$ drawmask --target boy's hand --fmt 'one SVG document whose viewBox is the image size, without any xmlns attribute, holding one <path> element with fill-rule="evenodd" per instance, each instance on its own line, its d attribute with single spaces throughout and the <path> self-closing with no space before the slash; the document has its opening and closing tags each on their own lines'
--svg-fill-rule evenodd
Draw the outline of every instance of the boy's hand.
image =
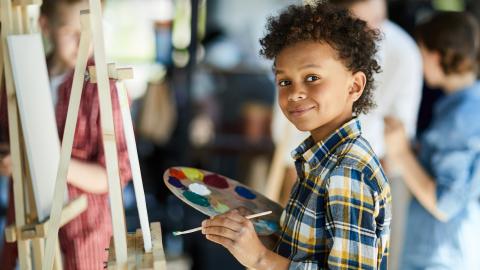
<svg viewBox="0 0 480 270">
<path fill-rule="evenodd" d="M 266 253 L 267 249 L 261 242 L 255 231 L 254 227 L 251 221 L 241 215 L 239 211 L 235 209 L 224 214 L 216 216 L 202 222 L 202 233 L 205 234 L 207 239 L 223 246 L 228 249 L 231 254 L 243 265 L 250 268 L 255 268 Z"/>
<path fill-rule="evenodd" d="M 387 158 L 392 161 L 396 160 L 399 157 L 410 151 L 410 144 L 403 125 L 399 120 L 391 117 L 387 117 L 384 119 L 385 125 L 385 141 L 387 152 Z"/>
</svg>

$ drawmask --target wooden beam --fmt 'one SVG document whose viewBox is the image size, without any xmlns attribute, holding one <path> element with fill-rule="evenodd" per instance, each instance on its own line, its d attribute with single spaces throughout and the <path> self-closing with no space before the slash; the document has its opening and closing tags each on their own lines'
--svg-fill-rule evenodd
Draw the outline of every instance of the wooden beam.
<svg viewBox="0 0 480 270">
<path fill-rule="evenodd" d="M 284 128 L 283 137 L 277 145 L 274 154 L 271 167 L 268 175 L 267 180 L 265 191 L 265 195 L 270 199 L 276 202 L 278 202 L 280 195 L 281 190 L 283 186 L 284 179 L 286 166 L 285 165 L 284 156 L 287 151 L 288 144 L 292 135 L 289 127 L 290 123 L 287 123 Z"/>
<path fill-rule="evenodd" d="M 92 27 L 92 36 L 97 77 L 98 81 L 97 83 L 100 106 L 101 124 L 106 167 L 107 173 L 110 203 L 110 208 L 112 219 L 113 234 L 115 245 L 115 250 L 117 265 L 123 268 L 127 262 L 127 256 L 126 227 L 120 180 L 116 141 L 113 119 L 113 112 L 111 99 L 110 86 L 108 78 L 102 22 L 101 4 L 99 0 L 89 0 L 91 14 L 90 18 Z"/>
<path fill-rule="evenodd" d="M 116 80 L 122 80 L 133 79 L 133 69 L 131 68 L 115 68 L 115 64 L 111 63 L 109 63 L 107 67 L 108 69 L 108 75 L 109 79 Z M 88 71 L 91 83 L 97 83 L 97 79 L 96 68 L 95 66 L 88 66 Z"/>
<path fill-rule="evenodd" d="M 166 270 L 166 261 L 162 241 L 161 226 L 159 222 L 149 224 L 152 230 L 152 243 L 153 245 L 152 252 L 144 252 L 143 247 L 143 236 L 141 230 L 139 229 L 134 233 L 127 233 L 127 239 L 128 259 L 126 269 L 135 269 Z M 106 268 L 114 270 L 118 269 L 114 248 L 114 242 L 110 241 L 108 262 L 106 262 Z"/>
<path fill-rule="evenodd" d="M 41 223 L 33 225 L 25 225 L 20 229 L 21 233 L 18 235 L 15 225 L 11 225 L 6 228 L 5 233 L 5 238 L 8 243 L 16 242 L 18 240 L 27 240 L 39 238 L 45 238 L 47 235 L 50 220 L 47 220 Z M 63 209 L 61 213 L 60 223 L 60 227 L 71 221 L 81 213 L 86 210 L 88 205 L 88 201 L 86 195 L 83 195 L 68 203 Z"/>
<path fill-rule="evenodd" d="M 135 137 L 128 97 L 126 88 L 125 87 L 123 81 L 117 81 L 117 90 L 120 106 L 124 133 L 126 141 L 134 188 L 137 207 L 144 243 L 144 248 L 145 252 L 151 252 L 152 246 L 148 216 L 142 178 L 141 174 L 137 148 L 136 146 Z"/>
<path fill-rule="evenodd" d="M 166 268 L 166 261 L 162 240 L 162 234 L 161 227 L 159 222 L 156 222 L 151 224 L 152 236 L 152 242 L 153 246 L 152 250 L 153 258 L 153 269 L 158 270 L 165 270 Z"/>
<path fill-rule="evenodd" d="M 78 216 L 87 209 L 88 205 L 87 195 L 83 195 L 69 202 L 63 209 L 61 213 L 60 222 L 60 227 L 61 227 L 68 223 Z M 35 230 L 38 234 L 38 237 L 45 237 L 48 235 L 48 231 L 50 220 L 48 220 L 35 226 Z"/>
<path fill-rule="evenodd" d="M 55 244 L 58 238 L 58 232 L 60 225 L 61 212 L 63 205 L 64 195 L 66 191 L 66 180 L 72 149 L 75 129 L 77 121 L 79 108 L 84 81 L 84 77 L 90 50 L 91 38 L 90 16 L 88 11 L 81 11 L 81 34 L 78 54 L 74 74 L 71 94 L 67 114 L 66 124 L 61 147 L 60 160 L 56 181 L 49 226 L 46 243 L 45 256 L 43 263 L 42 270 L 52 270 L 55 248 Z"/>
<path fill-rule="evenodd" d="M 2 50 L 7 96 L 8 118 L 9 123 L 10 151 L 13 166 L 12 170 L 13 182 L 15 217 L 16 223 L 19 228 L 25 225 L 25 218 L 23 189 L 22 172 L 24 168 L 22 162 L 20 147 L 20 135 L 19 133 L 20 127 L 18 111 L 15 94 L 11 65 L 7 48 L 7 36 L 13 33 L 12 26 L 12 11 L 11 0 L 0 0 L 0 20 L 2 24 L 1 33 Z M 30 250 L 28 241 L 18 241 L 17 246 L 19 257 L 19 265 L 20 269 L 31 269 L 31 264 L 28 258 L 30 258 Z"/>
<path fill-rule="evenodd" d="M 42 0 L 13 0 L 12 2 L 12 6 L 21 6 L 36 5 L 40 5 L 42 4 Z"/>
</svg>

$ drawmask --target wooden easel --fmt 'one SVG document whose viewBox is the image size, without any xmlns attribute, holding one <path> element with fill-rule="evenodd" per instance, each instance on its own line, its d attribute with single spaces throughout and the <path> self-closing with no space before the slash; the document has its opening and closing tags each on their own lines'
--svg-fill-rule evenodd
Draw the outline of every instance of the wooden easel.
<svg viewBox="0 0 480 270">
<path fill-rule="evenodd" d="M 156 222 L 151 224 L 151 237 L 150 233 L 146 236 L 151 238 L 151 243 L 152 247 L 147 251 L 145 247 L 147 245 L 144 240 L 145 235 L 142 234 L 142 230 L 138 229 L 135 233 L 127 233 L 127 261 L 128 269 L 166 269 L 166 263 L 162 241 L 162 235 L 160 223 Z M 124 126 L 126 138 L 134 136 L 129 107 L 129 103 L 127 95 L 127 91 L 124 86 L 123 80 L 133 78 L 133 70 L 130 68 L 116 68 L 115 64 L 109 63 L 107 66 L 108 75 L 111 80 L 117 80 L 117 85 L 118 95 L 124 121 Z M 112 240 L 109 249 L 109 258 L 104 267 L 108 269 L 117 269 L 122 267 L 117 262 L 115 251 L 115 246 Z M 136 146 L 131 150 L 127 142 L 128 152 L 132 150 L 135 155 L 129 157 L 132 164 L 132 173 L 135 179 L 135 172 L 139 173 L 138 155 L 136 155 Z M 91 83 L 97 83 L 97 75 L 95 66 L 89 66 L 88 69 Z M 139 193 L 143 193 L 143 189 L 138 191 L 134 181 L 137 204 L 145 203 L 143 199 L 139 201 L 138 197 Z M 139 213 L 143 210 L 139 209 Z M 130 135 L 126 133 L 131 132 Z"/>
<path fill-rule="evenodd" d="M 14 34 L 30 34 L 30 28 L 27 10 L 27 5 L 41 5 L 41 0 L 1 0 L 0 6 L 2 29 L 1 27 L 0 81 L 4 73 L 6 86 L 10 142 L 10 152 L 13 166 L 12 171 L 15 214 L 15 224 L 6 228 L 5 237 L 7 242 L 17 242 L 20 269 L 31 269 L 33 264 L 36 269 L 40 269 L 44 256 L 44 240 L 50 220 L 39 222 L 32 188 L 32 181 L 27 161 L 28 156 L 25 150 L 25 142 L 22 133 L 18 111 L 15 86 L 12 74 L 12 69 L 7 48 L 7 36 Z M 61 227 L 77 216 L 87 208 L 87 197 L 83 196 L 71 202 L 67 206 L 63 207 L 60 219 Z M 55 269 L 62 269 L 58 240 L 54 242 L 55 253 Z M 33 259 L 31 253 L 31 249 L 33 253 Z"/>
<path fill-rule="evenodd" d="M 79 106 L 89 54 L 90 47 L 93 43 L 95 67 L 89 67 L 90 82 L 97 82 L 100 106 L 101 122 L 108 183 L 113 232 L 113 247 L 110 253 L 110 261 L 103 266 L 112 269 L 166 269 L 166 265 L 161 238 L 160 223 L 152 223 L 154 236 L 150 237 L 150 230 L 144 219 L 141 219 L 142 230 L 146 235 L 137 234 L 127 237 L 119 173 L 118 161 L 109 83 L 109 79 L 120 80 L 118 92 L 121 110 L 129 110 L 126 92 L 121 81 L 132 76 L 132 69 L 116 69 L 114 64 L 106 65 L 105 52 L 101 19 L 101 9 L 100 0 L 89 0 L 90 9 L 81 11 L 81 32 L 79 48 L 68 109 L 65 129 L 61 149 L 60 163 L 55 186 L 54 199 L 50 216 L 49 231 L 46 244 L 45 260 L 42 266 L 42 270 L 48 270 L 52 269 L 54 253 L 54 245 L 58 238 L 62 200 L 66 187 L 66 179 L 71 153 Z M 128 139 L 133 135 L 133 128 L 129 117 L 129 126 L 123 126 L 126 133 L 130 131 L 126 136 L 134 183 L 137 200 L 137 205 L 144 205 L 138 209 L 140 216 L 146 216 L 145 200 L 138 202 L 139 195 L 143 195 L 143 188 L 135 176 L 140 174 L 136 149 L 131 149 Z M 139 245 L 140 239 L 145 241 L 144 250 Z M 123 116 L 124 124 L 127 119 Z M 131 160 L 136 157 L 135 162 Z"/>
<path fill-rule="evenodd" d="M 288 151 L 287 147 L 288 147 L 291 136 L 292 136 L 291 131 L 288 125 L 285 125 L 284 132 L 281 134 L 285 135 L 283 137 L 276 146 L 273 157 L 272 162 L 267 179 L 265 191 L 265 196 L 274 201 L 279 202 L 281 190 L 284 184 L 285 170 L 286 168 L 284 160 L 284 154 Z"/>
</svg>

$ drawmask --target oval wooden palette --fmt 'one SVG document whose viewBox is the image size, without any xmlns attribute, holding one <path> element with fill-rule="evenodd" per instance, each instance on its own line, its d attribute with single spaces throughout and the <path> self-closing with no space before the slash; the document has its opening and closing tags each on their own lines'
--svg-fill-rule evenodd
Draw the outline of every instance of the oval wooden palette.
<svg viewBox="0 0 480 270">
<path fill-rule="evenodd" d="M 212 172 L 188 167 L 171 167 L 164 172 L 164 181 L 167 187 L 179 198 L 186 203 L 209 217 L 224 213 L 232 209 L 244 207 L 254 214 L 271 210 L 272 214 L 252 220 L 256 230 L 259 235 L 269 235 L 278 231 L 279 229 L 278 221 L 283 210 L 281 206 L 267 198 L 261 194 L 234 180 L 229 178 Z"/>
</svg>

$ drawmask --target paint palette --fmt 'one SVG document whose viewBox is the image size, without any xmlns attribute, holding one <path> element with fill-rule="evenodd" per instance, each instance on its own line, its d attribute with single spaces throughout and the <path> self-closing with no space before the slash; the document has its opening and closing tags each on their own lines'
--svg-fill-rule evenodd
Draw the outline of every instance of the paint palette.
<svg viewBox="0 0 480 270">
<path fill-rule="evenodd" d="M 176 196 L 189 205 L 203 213 L 211 217 L 224 213 L 232 209 L 243 207 L 254 213 L 258 213 L 271 210 L 272 214 L 252 220 L 256 231 L 260 235 L 269 235 L 278 231 L 279 227 L 278 222 L 283 209 L 281 206 L 255 191 L 236 181 L 221 175 L 203 170 L 187 167 L 173 167 L 166 170 L 164 174 L 164 180 L 166 185 Z"/>
</svg>

